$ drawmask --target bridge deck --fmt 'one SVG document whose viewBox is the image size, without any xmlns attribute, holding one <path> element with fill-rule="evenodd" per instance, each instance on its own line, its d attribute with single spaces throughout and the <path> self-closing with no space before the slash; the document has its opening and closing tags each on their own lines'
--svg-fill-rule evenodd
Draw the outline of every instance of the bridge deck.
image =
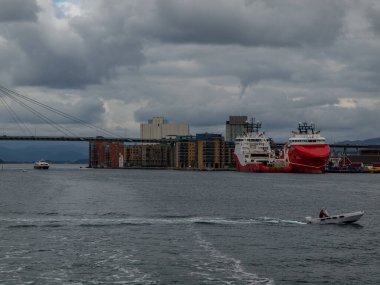
<svg viewBox="0 0 380 285">
<path fill-rule="evenodd" d="M 95 137 L 79 137 L 57 136 L 12 136 L 4 135 L 0 136 L 0 140 L 17 141 L 85 141 L 89 142 L 96 141 L 105 141 L 124 142 L 147 143 L 170 143 L 175 142 L 175 139 L 151 139 L 129 138 L 124 138 L 102 137 L 99 136 Z M 331 147 L 344 148 L 380 148 L 380 145 L 358 144 L 341 144 L 330 144 Z M 283 146 L 285 143 L 278 143 L 277 146 Z"/>
<path fill-rule="evenodd" d="M 79 137 L 57 136 L 10 136 L 4 135 L 0 136 L 0 140 L 17 141 L 89 141 L 87 142 L 96 141 L 105 141 L 124 142 L 157 143 L 168 143 L 176 140 L 170 139 L 163 139 L 159 140 L 155 139 L 145 139 L 143 140 L 139 138 L 120 138 L 102 137 L 96 136 L 98 137 Z"/>
</svg>

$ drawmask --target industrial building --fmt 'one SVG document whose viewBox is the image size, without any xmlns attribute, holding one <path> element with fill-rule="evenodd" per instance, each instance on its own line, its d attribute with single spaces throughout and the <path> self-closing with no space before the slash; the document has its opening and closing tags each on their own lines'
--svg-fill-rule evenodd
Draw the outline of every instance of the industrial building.
<svg viewBox="0 0 380 285">
<path fill-rule="evenodd" d="M 125 145 L 125 167 L 157 167 L 164 168 L 173 167 L 173 147 L 169 144 L 143 144 L 139 145 Z"/>
<path fill-rule="evenodd" d="M 225 141 L 230 142 L 234 142 L 236 137 L 243 134 L 244 133 L 249 131 L 252 130 L 252 123 L 249 123 L 248 120 L 247 116 L 229 116 L 229 120 L 227 121 L 226 122 L 226 132 Z"/>
<path fill-rule="evenodd" d="M 196 153 L 197 147 L 197 143 L 194 136 L 179 136 L 175 144 L 175 159 L 174 157 L 175 164 L 175 168 L 197 168 L 197 157 Z"/>
<path fill-rule="evenodd" d="M 221 134 L 212 134 L 206 133 L 204 134 L 198 134 L 194 137 L 189 136 L 185 137 L 179 137 L 175 144 L 176 151 L 175 152 L 175 168 L 193 168 L 201 170 L 210 169 L 222 169 L 234 166 L 233 144 L 225 142 Z"/>
<path fill-rule="evenodd" d="M 89 167 L 96 168 L 120 168 L 124 167 L 124 144 L 119 142 L 98 141 L 90 142 L 89 153 Z"/>
<path fill-rule="evenodd" d="M 224 137 L 220 134 L 215 134 L 205 133 L 194 136 L 189 134 L 189 126 L 182 124 L 170 124 L 162 117 L 155 117 L 146 124 L 140 124 L 140 136 L 142 140 L 158 140 L 168 138 L 172 139 L 169 141 L 162 141 L 162 143 L 144 143 L 131 145 L 111 142 L 92 142 L 90 146 L 90 167 L 110 167 L 114 168 L 131 167 L 173 168 L 180 169 L 197 169 L 201 170 L 210 169 L 221 169 L 230 168 L 235 166 L 234 152 L 234 136 L 242 133 L 250 127 L 246 116 L 230 116 L 228 132 L 233 139 L 230 141 L 225 141 Z"/>
<path fill-rule="evenodd" d="M 148 121 L 148 124 L 140 124 L 140 135 L 141 139 L 160 139 L 168 137 L 177 136 L 186 136 L 190 135 L 189 130 L 189 125 L 183 124 L 171 124 L 166 120 L 162 117 L 153 117 L 153 119 Z"/>
<path fill-rule="evenodd" d="M 217 134 L 211 134 L 206 133 L 206 134 L 196 134 L 197 148 L 197 159 L 198 165 L 197 165 L 199 169 L 213 169 L 224 168 L 224 146 L 223 148 L 224 139 L 221 135 Z"/>
<path fill-rule="evenodd" d="M 345 153 L 345 156 L 341 159 L 345 162 L 342 162 L 346 164 L 357 163 L 361 163 L 365 165 L 367 165 L 380 164 L 380 149 L 363 149 L 358 152 L 352 153 Z"/>
<path fill-rule="evenodd" d="M 235 143 L 233 142 L 224 141 L 224 167 L 233 168 L 235 167 L 235 154 L 234 156 Z"/>
<path fill-rule="evenodd" d="M 166 143 L 144 144 L 125 145 L 121 143 L 111 142 L 92 142 L 90 146 L 90 167 L 99 168 L 121 168 L 126 167 L 131 168 L 135 167 L 158 168 L 191 169 L 207 170 L 214 169 L 223 169 L 230 168 L 235 166 L 234 155 L 234 144 L 229 142 L 225 142 L 222 135 L 205 133 L 194 136 L 178 136 L 175 142 Z"/>
</svg>

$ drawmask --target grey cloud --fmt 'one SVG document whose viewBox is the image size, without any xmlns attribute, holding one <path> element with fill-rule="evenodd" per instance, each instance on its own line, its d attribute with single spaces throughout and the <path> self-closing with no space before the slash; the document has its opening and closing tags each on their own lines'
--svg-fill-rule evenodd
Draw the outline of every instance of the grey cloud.
<svg viewBox="0 0 380 285">
<path fill-rule="evenodd" d="M 20 55 L 17 60 L 12 63 L 13 77 L 14 83 L 18 85 L 34 85 L 58 87 L 64 87 L 77 86 L 84 82 L 94 83 L 95 81 L 91 79 L 86 71 L 86 65 L 84 60 L 75 48 L 75 44 L 69 36 L 66 42 L 62 42 L 66 47 L 55 48 L 52 42 L 59 39 L 50 38 L 38 26 L 33 24 L 15 28 L 13 30 L 12 40 L 17 43 Z M 67 52 L 63 52 L 58 49 L 66 49 Z M 73 49 L 69 48 L 72 44 Z"/>
<path fill-rule="evenodd" d="M 26 122 L 34 124 L 46 124 L 46 118 L 48 118 L 52 124 L 61 124 L 82 125 L 82 123 L 77 120 L 61 115 L 49 108 L 44 107 L 40 104 L 36 104 L 26 100 L 18 96 L 11 96 L 16 98 L 12 99 L 1 94 L 3 99 L 0 102 L 1 112 L 1 121 L 11 122 L 15 123 L 14 118 L 16 115 L 19 120 L 16 121 Z M 72 117 L 79 118 L 88 123 L 97 123 L 103 121 L 103 117 L 105 113 L 105 109 L 104 104 L 101 100 L 94 97 L 73 95 L 67 96 L 63 94 L 57 96 L 55 93 L 55 99 L 53 103 L 43 102 L 42 103 L 71 116 Z M 18 92 L 20 95 L 36 100 L 25 92 Z M 52 90 L 47 88 L 43 92 L 48 96 L 50 92 L 55 92 Z M 13 110 L 13 114 L 9 114 L 9 109 Z"/>
<path fill-rule="evenodd" d="M 318 124 L 322 127 L 323 135 L 329 138 L 331 142 L 342 140 L 348 137 L 358 139 L 363 139 L 377 137 L 380 130 L 380 127 L 367 123 L 373 120 L 377 121 L 378 115 L 378 109 L 373 110 L 369 110 L 365 108 L 344 109 L 335 106 L 331 106 L 318 116 L 319 120 Z"/>
<path fill-rule="evenodd" d="M 141 122 L 145 122 L 154 116 L 159 116 L 163 114 L 169 114 L 165 117 L 171 122 L 176 123 L 189 124 L 196 127 L 203 126 L 210 126 L 217 125 L 226 120 L 226 109 L 210 109 L 210 105 L 206 104 L 202 107 L 200 106 L 192 111 L 188 107 L 176 105 L 172 106 L 156 105 L 153 106 L 151 105 L 135 112 L 135 116 L 136 120 Z"/>
<path fill-rule="evenodd" d="M 40 9 L 37 4 L 36 0 L 30 0 L 26 1 L 22 0 L 2 0 L 0 6 L 1 6 L 0 11 L 0 22 L 6 22 L 29 21 L 37 21 L 37 15 Z"/>
<path fill-rule="evenodd" d="M 78 19 L 73 19 L 71 25 L 75 31 L 82 38 L 86 56 L 86 65 L 92 77 L 98 78 L 102 76 L 109 78 L 114 77 L 118 67 L 127 66 L 133 68 L 138 68 L 145 60 L 144 55 L 142 51 L 143 47 L 142 38 L 134 34 L 131 27 L 133 24 L 133 17 L 129 15 L 130 11 L 128 7 L 128 2 L 116 0 L 117 4 L 111 5 L 106 1 L 98 7 L 96 15 L 90 19 L 85 17 Z"/>
<path fill-rule="evenodd" d="M 86 97 L 82 96 L 77 102 L 73 103 L 68 103 L 58 109 L 77 118 L 81 118 L 88 123 L 96 123 L 100 121 L 103 121 L 105 113 L 105 107 L 103 102 L 97 98 L 90 96 Z"/>
<path fill-rule="evenodd" d="M 368 10 L 368 19 L 370 23 L 372 30 L 378 35 L 380 35 L 380 8 L 370 7 L 372 8 Z"/>
<path fill-rule="evenodd" d="M 144 62 L 143 41 L 146 36 L 171 42 L 216 44 L 227 45 L 231 44 L 261 46 L 265 45 L 280 46 L 290 46 L 306 44 L 318 44 L 329 43 L 335 39 L 339 32 L 344 8 L 329 1 L 328 10 L 324 2 L 292 2 L 285 4 L 281 2 L 255 1 L 246 6 L 244 0 L 237 3 L 228 1 L 218 3 L 211 1 L 203 1 L 197 5 L 189 1 L 157 1 L 133 6 L 129 1 L 116 1 L 115 6 L 106 1 L 101 1 L 90 8 L 91 16 L 75 17 L 69 21 L 69 30 L 61 30 L 36 25 L 25 25 L 21 27 L 10 27 L 7 33 L 12 41 L 18 43 L 18 47 L 22 53 L 17 62 L 12 64 L 14 83 L 21 85 L 41 85 L 60 88 L 82 87 L 91 84 L 101 84 L 103 80 L 109 80 L 118 76 L 118 68 L 139 68 Z M 284 68 L 274 68 L 273 63 L 267 62 L 268 66 L 256 66 L 238 71 L 236 75 L 240 78 L 243 90 L 252 83 L 265 79 L 290 79 L 291 71 Z M 62 33 L 63 40 L 57 33 Z M 143 10 L 146 5 L 149 9 Z"/>
<path fill-rule="evenodd" d="M 351 1 L 284 1 L 241 0 L 237 1 L 167 1 L 100 1 L 83 1 L 84 13 L 72 18 L 61 12 L 58 20 L 53 8 L 49 11 L 42 7 L 35 22 L 6 23 L 0 26 L 0 77 L 2 82 L 19 85 L 51 86 L 51 92 L 44 91 L 45 98 L 57 99 L 56 107 L 93 123 L 106 124 L 122 130 L 128 125 L 128 132 L 139 131 L 138 124 L 158 115 L 167 117 L 171 122 L 186 123 L 196 130 L 222 130 L 229 115 L 248 115 L 263 121 L 263 127 L 271 137 L 288 137 L 299 121 L 312 120 L 329 136 L 345 136 L 353 140 L 356 136 L 371 137 L 373 130 L 380 131 L 375 122 L 379 107 L 380 74 L 378 20 L 376 9 L 369 15 L 365 13 L 373 3 L 363 0 L 356 4 Z M 62 103 L 56 93 L 75 92 L 76 104 Z M 363 107 L 345 108 L 337 104 L 341 98 L 348 98 L 361 103 Z M 119 111 L 134 112 L 134 121 L 122 122 L 133 118 L 132 114 L 114 114 L 116 103 Z M 366 121 L 373 127 L 372 131 L 359 126 Z"/>
<path fill-rule="evenodd" d="M 70 19 L 68 27 L 56 25 L 52 22 L 50 27 L 45 24 L 55 20 L 46 17 L 42 23 L 26 23 L 15 26 L 3 27 L 5 37 L 8 45 L 15 44 L 20 53 L 17 59 L 13 61 L 11 70 L 14 83 L 18 85 L 41 86 L 46 86 L 58 88 L 80 88 L 90 84 L 99 84 L 103 81 L 115 77 L 119 67 L 138 68 L 144 60 L 141 39 L 133 35 L 128 28 L 128 17 L 124 17 L 125 9 L 116 5 L 120 10 L 115 9 L 119 14 L 111 18 L 105 11 L 110 5 L 103 4 L 95 9 L 93 17 L 81 17 Z"/>
<path fill-rule="evenodd" d="M 339 36 L 345 9 L 344 5 L 339 5 L 336 1 L 253 1 L 248 5 L 243 1 L 206 1 L 202 0 L 188 1 L 163 0 L 156 2 L 158 12 L 153 17 L 144 32 L 154 38 L 164 41 L 179 43 L 217 44 L 237 44 L 247 46 L 274 46 L 278 47 L 287 46 L 318 45 L 323 45 L 332 43 Z"/>
<path fill-rule="evenodd" d="M 249 70 L 245 70 L 237 74 L 237 75 L 240 79 L 240 80 L 242 87 L 242 93 L 244 93 L 246 88 L 250 85 L 258 82 L 265 79 L 270 80 L 290 80 L 291 78 L 292 71 L 288 69 L 284 69 L 280 67 L 276 68 L 272 68 L 268 66 L 261 66 L 257 67 L 253 67 L 253 68 Z"/>
<path fill-rule="evenodd" d="M 342 120 L 336 120 L 336 116 L 345 111 L 347 115 L 352 111 L 334 106 L 338 102 L 337 97 L 330 93 L 329 89 L 323 90 L 302 92 L 300 91 L 292 91 L 284 92 L 288 87 L 280 88 L 276 91 L 271 88 L 254 87 L 246 92 L 244 96 L 237 100 L 228 94 L 210 89 L 204 89 L 199 93 L 193 95 L 193 100 L 188 99 L 190 92 L 185 85 L 181 91 L 181 96 L 174 96 L 170 93 L 165 96 L 160 96 L 160 101 L 152 99 L 147 106 L 139 109 L 135 114 L 136 120 L 142 122 L 147 120 L 153 116 L 162 115 L 166 116 L 172 121 L 180 123 L 186 122 L 196 129 L 212 129 L 212 125 L 217 130 L 224 129 L 224 124 L 229 115 L 242 114 L 255 118 L 263 122 L 263 129 L 271 136 L 277 139 L 283 140 L 289 136 L 292 130 L 296 129 L 298 122 L 303 120 L 314 121 L 318 127 L 328 131 L 334 120 L 338 123 Z"/>
<path fill-rule="evenodd" d="M 345 40 L 337 43 L 335 47 L 327 52 L 326 53 L 330 59 L 343 66 L 339 71 L 331 72 L 327 76 L 330 87 L 340 88 L 344 87 L 355 92 L 365 92 L 368 97 L 377 97 L 380 90 L 380 51 L 373 41 L 373 37 L 368 35 L 363 35 L 363 38 L 358 37 L 349 41 Z M 371 40 L 362 40 L 367 37 Z"/>
</svg>

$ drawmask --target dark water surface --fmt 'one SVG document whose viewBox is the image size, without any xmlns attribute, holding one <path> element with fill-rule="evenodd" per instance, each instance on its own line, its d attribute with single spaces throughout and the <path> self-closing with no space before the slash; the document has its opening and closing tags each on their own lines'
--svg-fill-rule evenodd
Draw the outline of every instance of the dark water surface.
<svg viewBox="0 0 380 285">
<path fill-rule="evenodd" d="M 165 171 L 153 170 L 101 170 L 81 169 L 77 166 L 54 166 L 48 171 L 32 170 L 30 166 L 15 166 L 5 166 L 0 172 L 0 284 L 380 284 L 380 174 L 336 174 L 314 175 L 286 174 L 264 174 L 229 172 Z M 304 223 L 304 216 L 317 214 L 322 206 L 332 213 L 364 210 L 366 215 L 355 225 L 309 225 Z"/>
</svg>

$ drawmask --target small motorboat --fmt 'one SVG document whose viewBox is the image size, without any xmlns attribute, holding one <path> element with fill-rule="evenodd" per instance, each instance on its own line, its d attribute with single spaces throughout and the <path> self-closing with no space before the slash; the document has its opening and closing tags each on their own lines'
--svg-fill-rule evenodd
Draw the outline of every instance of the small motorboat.
<svg viewBox="0 0 380 285">
<path fill-rule="evenodd" d="M 40 161 L 36 161 L 34 164 L 34 168 L 37 169 L 49 169 L 49 165 L 50 167 L 49 163 L 44 160 L 38 160 Z"/>
<path fill-rule="evenodd" d="M 356 212 L 339 214 L 337 215 L 333 215 L 325 217 L 320 218 L 316 217 L 311 217 L 309 216 L 305 217 L 307 223 L 318 224 L 346 224 L 353 223 L 357 221 L 364 215 L 364 211 L 358 211 Z"/>
</svg>

